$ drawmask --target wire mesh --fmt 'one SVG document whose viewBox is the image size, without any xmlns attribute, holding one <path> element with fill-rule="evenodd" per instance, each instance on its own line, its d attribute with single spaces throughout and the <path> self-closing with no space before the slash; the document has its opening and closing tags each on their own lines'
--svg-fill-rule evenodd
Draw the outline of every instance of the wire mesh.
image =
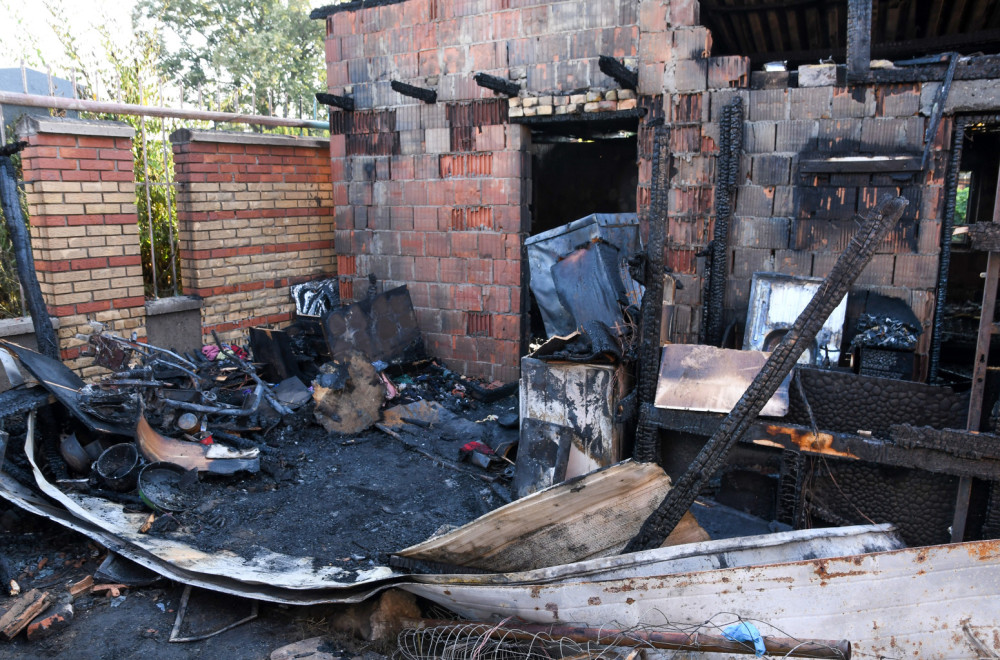
<svg viewBox="0 0 1000 660">
<path fill-rule="evenodd" d="M 765 622 L 746 618 L 734 613 L 720 613 L 705 621 L 685 623 L 667 620 L 657 609 L 640 617 L 644 622 L 662 619 L 662 623 L 624 626 L 614 622 L 593 629 L 596 641 L 581 641 L 580 636 L 574 635 L 575 639 L 559 635 L 559 628 L 553 628 L 556 634 L 528 630 L 507 619 L 495 624 L 476 623 L 461 621 L 428 627 L 404 629 L 398 636 L 398 648 L 394 657 L 404 660 L 567 660 L 581 658 L 624 660 L 631 657 L 655 656 L 663 659 L 692 657 L 690 650 L 666 649 L 648 640 L 653 633 L 681 633 L 695 643 L 702 636 L 724 637 L 725 628 L 738 623 L 749 623 L 756 627 L 764 637 L 780 637 L 797 641 L 789 653 L 770 655 L 765 657 L 814 657 L 843 658 L 840 649 L 810 640 L 799 639 Z M 755 653 L 753 642 L 739 642 L 745 653 L 751 656 Z M 807 645 L 820 653 L 809 655 L 802 654 Z M 741 657 L 730 652 L 715 657 Z"/>
</svg>

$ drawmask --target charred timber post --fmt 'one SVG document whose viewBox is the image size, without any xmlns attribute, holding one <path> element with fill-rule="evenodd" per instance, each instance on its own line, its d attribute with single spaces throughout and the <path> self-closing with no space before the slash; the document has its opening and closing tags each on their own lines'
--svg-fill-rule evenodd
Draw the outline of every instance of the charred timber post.
<svg viewBox="0 0 1000 660">
<path fill-rule="evenodd" d="M 850 82 L 864 77 L 869 73 L 871 58 L 871 46 L 872 0 L 848 0 L 847 51 L 847 75 Z"/>
<path fill-rule="evenodd" d="M 814 340 L 826 319 L 847 293 L 855 280 L 869 262 L 878 246 L 901 216 L 909 202 L 905 198 L 897 197 L 882 202 L 868 213 L 863 223 L 818 290 L 774 351 L 734 408 L 723 421 L 659 506 L 644 523 L 638 534 L 626 546 L 623 552 L 633 552 L 660 547 L 702 489 L 718 470 L 733 446 L 748 430 L 767 401 L 771 398 L 804 351 Z"/>
<path fill-rule="evenodd" d="M 595 644 L 603 646 L 630 648 L 642 647 L 702 653 L 716 653 L 755 654 L 754 644 L 731 640 L 721 636 L 697 633 L 624 630 L 566 625 L 543 625 L 518 622 L 509 629 L 496 624 L 462 621 L 403 618 L 401 622 L 404 629 L 444 628 L 453 630 L 455 634 L 473 637 L 487 637 L 497 639 L 535 640 L 542 638 L 553 640 L 567 639 L 578 644 Z M 763 638 L 767 654 L 776 656 L 849 660 L 852 656 L 851 642 L 847 640 L 809 640 L 764 636 Z"/>
<path fill-rule="evenodd" d="M 473 77 L 478 86 L 486 88 L 509 97 L 515 97 L 519 95 L 520 91 L 519 85 L 495 76 L 484 73 L 478 73 Z"/>
<path fill-rule="evenodd" d="M 602 72 L 616 81 L 625 89 L 636 90 L 638 85 L 638 74 L 625 66 L 617 59 L 609 56 L 601 55 L 599 58 L 599 67 Z"/>
<path fill-rule="evenodd" d="M 315 96 L 318 102 L 326 105 L 339 108 L 346 111 L 353 111 L 355 108 L 355 104 L 353 98 L 325 93 L 316 93 Z"/>
<path fill-rule="evenodd" d="M 736 97 L 723 108 L 720 124 L 720 148 L 715 199 L 716 212 L 712 239 L 709 252 L 711 258 L 705 298 L 702 337 L 705 343 L 718 346 L 722 343 L 723 327 L 723 309 L 728 260 L 727 253 L 730 221 L 733 215 L 735 194 L 740 162 L 740 153 L 743 142 L 743 113 L 742 98 Z"/>
<path fill-rule="evenodd" d="M 404 83 L 393 79 L 390 84 L 392 89 L 398 93 L 409 97 L 416 98 L 428 104 L 435 104 L 437 99 L 437 94 L 435 90 L 422 88 Z"/>
<path fill-rule="evenodd" d="M 24 141 L 15 144 L 0 147 L 0 199 L 7 228 L 15 254 L 17 274 L 23 289 L 26 306 L 31 317 L 40 353 L 56 360 L 60 359 L 59 344 L 51 323 L 37 277 L 30 239 L 21 209 L 14 168 L 9 156 L 28 145 Z"/>
<path fill-rule="evenodd" d="M 654 138 L 652 184 L 650 209 L 648 215 L 648 235 L 645 286 L 645 290 L 641 307 L 638 383 L 637 388 L 639 403 L 652 403 L 655 395 L 660 359 L 661 312 L 663 295 L 664 255 L 669 194 L 670 150 L 670 128 L 664 125 L 655 127 Z M 640 462 L 653 462 L 658 460 L 659 446 L 655 439 L 655 430 L 641 424 L 635 445 L 634 458 Z"/>
<path fill-rule="evenodd" d="M 941 346 L 943 333 L 943 314 L 946 301 L 948 278 L 950 271 L 952 237 L 956 212 L 958 180 L 960 175 L 961 161 L 968 119 L 960 118 L 955 121 L 954 133 L 946 177 L 945 186 L 947 193 L 944 217 L 941 230 L 940 249 L 933 324 L 929 360 L 928 383 L 937 383 L 940 363 Z"/>
</svg>

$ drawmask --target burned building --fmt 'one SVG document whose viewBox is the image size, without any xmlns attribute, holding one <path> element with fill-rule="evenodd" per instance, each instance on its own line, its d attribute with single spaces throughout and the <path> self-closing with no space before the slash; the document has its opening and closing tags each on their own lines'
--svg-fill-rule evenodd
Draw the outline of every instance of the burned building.
<svg viewBox="0 0 1000 660">
<path fill-rule="evenodd" d="M 967 389 L 977 351 L 977 322 L 988 255 L 952 232 L 957 225 L 991 220 L 998 167 L 993 157 L 999 98 L 995 3 L 867 2 L 802 3 L 633 0 L 530 2 L 487 0 L 461 2 L 357 0 L 314 10 L 312 17 L 325 20 L 336 246 L 342 290 L 347 296 L 370 273 L 408 286 L 430 351 L 466 372 L 512 381 L 529 339 L 542 331 L 533 319 L 525 244 L 531 237 L 589 213 L 637 212 L 646 236 L 662 228 L 670 290 L 667 341 L 741 347 L 756 273 L 818 278 L 827 276 L 857 227 L 856 215 L 897 194 L 910 203 L 853 286 L 847 301 L 841 350 L 831 360 L 846 367 L 859 318 L 891 308 L 909 320 L 914 340 L 906 360 L 876 374 L 896 376 L 896 384 L 875 395 L 852 382 L 814 384 L 842 406 L 818 423 L 816 398 L 793 388 L 791 406 L 796 423 L 851 434 L 853 438 L 888 436 L 891 423 L 965 428 L 967 398 L 938 386 L 945 382 Z M 841 479 L 883 483 L 866 501 L 899 499 L 901 506 L 917 506 L 914 492 L 945 503 L 926 542 L 946 540 L 955 492 L 969 492 L 971 475 L 884 473 L 898 468 L 881 466 L 879 475 L 852 474 Z M 762 503 L 743 503 L 762 515 L 780 517 L 781 480 L 797 483 L 795 451 L 778 461 L 745 447 L 740 463 L 753 468 L 727 472 L 731 492 L 747 492 L 759 478 L 770 483 Z M 654 138 L 659 126 L 670 156 L 660 200 L 654 199 Z M 858 519 L 851 503 L 825 513 L 828 523 Z M 989 483 L 976 481 L 972 497 L 986 507 Z M 988 429 L 991 384 L 987 384 L 986 412 L 973 430 Z M 843 393 L 864 391 L 870 412 Z M 691 457 L 682 450 L 673 455 L 679 471 Z M 836 492 L 832 471 L 825 483 Z"/>
</svg>

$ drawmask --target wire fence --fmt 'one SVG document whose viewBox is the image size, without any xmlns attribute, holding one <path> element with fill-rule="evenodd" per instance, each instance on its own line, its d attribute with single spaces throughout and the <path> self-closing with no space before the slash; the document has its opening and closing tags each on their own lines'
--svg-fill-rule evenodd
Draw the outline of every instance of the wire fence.
<svg viewBox="0 0 1000 660">
<path fill-rule="evenodd" d="M 134 78 L 122 76 L 112 89 L 79 85 L 77 72 L 70 72 L 67 78 L 56 78 L 50 69 L 45 72 L 45 94 L 37 94 L 39 72 L 27 68 L 21 62 L 21 90 L 0 90 L 0 145 L 13 139 L 13 126 L 20 117 L 5 116 L 4 104 L 38 108 L 60 117 L 75 111 L 80 118 L 124 121 L 136 130 L 133 144 L 136 202 L 145 293 L 148 298 L 164 298 L 184 293 L 178 249 L 177 194 L 170 134 L 181 128 L 208 130 L 238 130 L 242 127 L 261 133 L 302 134 L 327 131 L 328 123 L 318 120 L 320 109 L 315 100 L 275 103 L 276 95 L 267 91 L 237 89 L 209 94 L 166 85 L 160 80 L 144 80 L 140 70 L 127 71 Z M 5 227 L 0 224 L 0 318 L 25 315 L 14 267 L 13 253 Z M 266 104 L 269 115 L 255 114 Z M 277 109 L 285 116 L 271 114 Z M 25 216 L 30 224 L 25 203 Z"/>
<path fill-rule="evenodd" d="M 398 636 L 396 657 L 405 660 L 528 660 L 578 659 L 626 660 L 654 652 L 658 658 L 687 658 L 692 653 L 723 653 L 754 656 L 761 649 L 751 640 L 741 640 L 731 634 L 733 625 L 750 624 L 750 629 L 760 632 L 760 645 L 766 640 L 780 641 L 780 648 L 767 648 L 767 657 L 808 657 L 837 659 L 851 656 L 843 644 L 833 645 L 814 640 L 800 640 L 765 622 L 742 617 L 734 613 L 720 613 L 705 621 L 693 622 L 670 621 L 658 611 L 649 612 L 651 619 L 662 618 L 662 622 L 624 627 L 615 621 L 599 628 L 588 628 L 554 625 L 550 631 L 538 631 L 545 626 L 533 626 L 510 620 L 489 624 L 460 621 L 440 621 L 428 627 L 405 627 Z M 719 644 L 732 646 L 729 651 L 720 648 Z M 769 643 L 769 647 L 778 647 L 779 643 Z"/>
</svg>

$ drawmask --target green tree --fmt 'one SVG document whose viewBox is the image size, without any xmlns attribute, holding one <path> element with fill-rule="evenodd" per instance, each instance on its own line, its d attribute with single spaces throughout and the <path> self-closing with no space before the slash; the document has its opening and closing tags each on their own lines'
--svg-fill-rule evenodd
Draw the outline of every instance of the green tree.
<svg viewBox="0 0 1000 660">
<path fill-rule="evenodd" d="M 257 113 L 290 116 L 299 115 L 300 104 L 307 103 L 311 109 L 314 92 L 324 87 L 323 22 L 309 20 L 310 6 L 308 0 L 139 0 L 132 16 L 138 31 L 151 24 L 162 36 L 161 70 L 166 77 L 189 90 L 188 99 L 197 98 L 198 92 L 215 107 L 221 104 L 223 110 L 253 107 Z"/>
</svg>

